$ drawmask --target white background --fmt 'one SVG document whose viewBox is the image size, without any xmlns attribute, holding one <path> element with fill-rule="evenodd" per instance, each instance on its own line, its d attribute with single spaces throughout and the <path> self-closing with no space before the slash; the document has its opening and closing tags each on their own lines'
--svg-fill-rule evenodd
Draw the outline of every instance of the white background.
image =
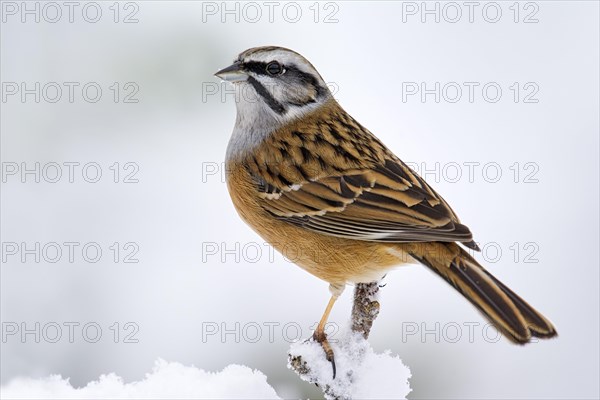
<svg viewBox="0 0 600 400">
<path fill-rule="evenodd" d="M 389 273 L 382 294 L 382 310 L 369 339 L 376 350 L 392 349 L 412 369 L 412 398 L 597 398 L 599 366 L 598 147 L 599 52 L 598 2 L 552 2 L 519 3 L 516 23 L 513 2 L 497 2 L 502 14 L 495 24 L 495 5 L 479 2 L 469 23 L 469 8 L 459 1 L 462 17 L 453 24 L 456 7 L 432 2 L 426 6 L 440 11 L 440 20 L 422 12 L 422 3 L 342 2 L 320 5 L 316 23 L 313 3 L 301 3 L 301 20 L 292 24 L 296 10 L 277 5 L 270 23 L 267 5 L 258 2 L 262 15 L 256 23 L 256 9 L 228 3 L 234 14 L 222 14 L 222 3 L 165 2 L 119 3 L 119 22 L 115 24 L 113 2 L 98 2 L 103 14 L 97 24 L 85 21 L 80 3 L 70 24 L 67 7 L 61 6 L 62 18 L 51 24 L 55 11 L 48 8 L 37 24 L 32 16 L 4 12 L 1 30 L 1 81 L 28 84 L 56 82 L 64 88 L 62 100 L 51 104 L 52 91 L 35 103 L 34 95 L 3 95 L 1 106 L 1 154 L 4 173 L 11 165 L 80 162 L 71 184 L 66 166 L 58 183 L 19 174 L 6 176 L 1 195 L 2 243 L 81 243 L 71 264 L 63 246 L 63 257 L 55 263 L 5 254 L 1 269 L 1 317 L 4 332 L 11 323 L 30 328 L 55 323 L 63 326 L 62 337 L 53 344 L 51 326 L 36 344 L 34 334 L 6 336 L 1 344 L 2 383 L 20 375 L 36 377 L 57 372 L 79 386 L 111 370 L 129 380 L 140 380 L 157 357 L 215 371 L 235 362 L 262 370 L 281 397 L 317 396 L 321 394 L 285 368 L 289 338 L 309 337 L 328 300 L 327 285 L 275 254 L 236 215 L 220 175 L 205 174 L 221 164 L 235 117 L 234 99 L 212 74 L 232 61 L 242 50 L 259 45 L 283 45 L 304 54 L 336 90 L 335 96 L 354 117 L 382 139 L 401 158 L 433 170 L 439 161 L 439 173 L 428 172 L 426 179 L 445 197 L 490 253 L 477 259 L 556 324 L 559 338 L 518 347 L 503 339 L 495 343 L 495 330 L 485 330 L 485 320 L 459 294 L 420 265 Z M 454 91 L 436 102 L 433 95 L 403 97 L 408 82 L 425 83 L 429 89 L 455 81 L 464 89 L 462 98 L 453 104 Z M 114 262 L 111 244 L 136 242 L 138 263 Z M 350 313 L 351 287 L 335 307 L 330 321 L 344 325 Z M 95 241 L 104 251 L 98 263 L 86 262 L 81 255 L 82 244 Z M 103 172 L 98 183 L 87 183 L 81 175 L 81 165 L 96 161 Z M 102 99 L 94 104 L 81 97 L 81 86 L 94 81 L 103 89 Z M 103 329 L 98 343 L 87 343 L 80 328 L 91 321 Z M 498 102 L 486 101 L 480 88 L 492 81 L 503 90 Z M 122 103 L 126 82 L 138 85 L 137 103 Z M 137 183 L 123 183 L 126 161 L 138 165 Z M 137 343 L 123 343 L 127 321 L 138 327 Z M 522 101 L 528 81 L 538 88 L 535 104 Z M 80 83 L 70 104 L 65 82 Z M 472 103 L 463 82 L 478 82 Z M 70 344 L 66 322 L 80 323 Z M 109 87 L 116 81 L 122 87 L 117 104 Z M 239 334 L 205 335 L 214 326 Z M 120 162 L 119 183 L 114 183 L 111 165 Z M 123 17 L 136 10 L 137 23 L 122 23 Z M 465 163 L 480 162 L 471 180 Z M 520 100 L 514 102 L 514 81 L 521 85 Z M 110 327 L 119 322 L 118 344 Z M 534 11 L 537 24 L 522 21 Z M 324 18 L 331 13 L 337 22 L 325 23 Z M 454 180 L 457 163 L 463 176 Z M 515 179 L 514 162 L 522 172 Z M 514 242 L 521 249 L 515 260 Z M 263 334 L 255 340 L 257 324 Z M 494 182 L 498 165 L 502 176 Z"/>
</svg>

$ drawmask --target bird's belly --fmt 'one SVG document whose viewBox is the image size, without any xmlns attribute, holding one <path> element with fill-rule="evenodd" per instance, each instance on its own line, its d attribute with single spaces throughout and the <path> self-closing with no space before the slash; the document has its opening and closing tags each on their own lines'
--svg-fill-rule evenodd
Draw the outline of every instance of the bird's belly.
<svg viewBox="0 0 600 400">
<path fill-rule="evenodd" d="M 289 261 L 299 266 L 308 272 L 327 282 L 336 284 L 373 282 L 379 280 L 393 268 L 403 264 L 414 262 L 411 256 L 398 257 L 399 252 L 390 252 L 388 244 L 349 240 L 316 233 L 284 223 L 289 226 L 278 228 L 276 233 L 267 229 L 263 231 L 256 231 Z"/>
</svg>

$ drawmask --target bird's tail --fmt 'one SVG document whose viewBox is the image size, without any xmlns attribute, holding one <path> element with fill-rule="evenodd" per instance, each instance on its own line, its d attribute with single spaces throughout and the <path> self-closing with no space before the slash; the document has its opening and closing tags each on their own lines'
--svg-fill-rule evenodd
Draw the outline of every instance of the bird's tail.
<svg viewBox="0 0 600 400">
<path fill-rule="evenodd" d="M 546 338 L 555 337 L 557 333 L 552 323 L 506 286 L 488 272 L 472 257 L 463 249 L 454 243 L 413 243 L 404 249 L 414 258 L 442 277 L 479 309 L 503 334 L 516 343 L 525 344 L 533 337 Z"/>
</svg>

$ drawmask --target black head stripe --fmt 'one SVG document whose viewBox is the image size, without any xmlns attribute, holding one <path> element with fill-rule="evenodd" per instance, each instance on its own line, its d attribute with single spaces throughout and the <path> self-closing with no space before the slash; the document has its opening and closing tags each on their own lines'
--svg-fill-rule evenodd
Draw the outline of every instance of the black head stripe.
<svg viewBox="0 0 600 400">
<path fill-rule="evenodd" d="M 294 77 L 303 83 L 310 85 L 316 89 L 317 98 L 321 98 L 327 93 L 327 89 L 320 85 L 318 79 L 313 75 L 309 73 L 302 71 L 294 65 L 283 65 L 289 75 Z"/>
<path fill-rule="evenodd" d="M 315 88 L 317 99 L 322 98 L 327 93 L 327 89 L 319 84 L 319 80 L 313 75 L 303 71 L 293 64 L 283 64 L 283 66 L 286 71 L 286 76 L 282 77 L 283 80 L 288 76 L 290 80 L 294 80 L 311 86 Z M 258 75 L 269 75 L 266 70 L 268 64 L 264 62 L 254 61 L 245 61 L 243 64 L 245 70 L 252 72 Z"/>
<path fill-rule="evenodd" d="M 247 61 L 243 63 L 243 65 L 244 69 L 250 72 L 252 72 L 258 75 L 268 75 L 266 71 L 266 69 L 267 63 L 263 62 L 253 61 Z"/>
<path fill-rule="evenodd" d="M 282 114 L 286 112 L 286 108 L 272 96 L 266 88 L 257 80 L 251 76 L 248 77 L 248 81 L 262 98 L 269 107 L 278 114 Z"/>
</svg>

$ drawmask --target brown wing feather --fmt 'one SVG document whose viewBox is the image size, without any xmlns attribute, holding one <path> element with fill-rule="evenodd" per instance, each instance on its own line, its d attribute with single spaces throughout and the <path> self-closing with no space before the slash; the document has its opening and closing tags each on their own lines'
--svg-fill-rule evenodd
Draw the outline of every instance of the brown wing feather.
<svg viewBox="0 0 600 400">
<path fill-rule="evenodd" d="M 476 248 L 471 233 L 444 200 L 419 176 L 385 147 L 379 140 L 335 104 L 317 115 L 303 119 L 302 124 L 291 124 L 267 140 L 248 163 L 249 172 L 255 177 L 262 207 L 278 218 L 319 233 L 359 240 L 389 242 L 459 241 L 472 248 Z M 325 121 L 323 116 L 331 117 Z"/>
</svg>

